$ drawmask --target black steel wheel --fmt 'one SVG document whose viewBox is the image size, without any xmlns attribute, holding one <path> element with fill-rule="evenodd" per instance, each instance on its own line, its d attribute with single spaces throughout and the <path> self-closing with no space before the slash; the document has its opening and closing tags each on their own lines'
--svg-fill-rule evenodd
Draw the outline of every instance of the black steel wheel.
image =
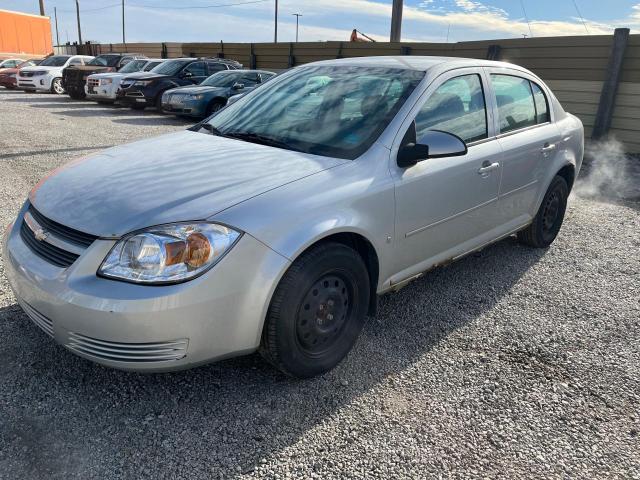
<svg viewBox="0 0 640 480">
<path fill-rule="evenodd" d="M 531 224 L 525 229 L 518 233 L 518 239 L 523 243 L 534 247 L 541 248 L 548 247 L 556 238 L 562 225 L 566 209 L 569 191 L 567 183 L 565 179 L 559 176 L 555 176 L 552 181 L 545 195 L 538 211 Z"/>
<path fill-rule="evenodd" d="M 351 350 L 364 324 L 369 303 L 370 283 L 368 271 L 360 255 L 348 246 L 336 243 L 325 243 L 313 248 L 302 255 L 293 263 L 281 280 L 272 299 L 263 330 L 260 352 L 273 365 L 290 376 L 305 378 L 321 374 L 336 366 Z"/>
</svg>

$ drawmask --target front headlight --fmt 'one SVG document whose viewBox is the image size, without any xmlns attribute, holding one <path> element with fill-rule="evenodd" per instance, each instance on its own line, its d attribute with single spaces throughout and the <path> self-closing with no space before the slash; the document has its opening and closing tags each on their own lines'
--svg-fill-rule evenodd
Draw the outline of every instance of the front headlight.
<svg viewBox="0 0 640 480">
<path fill-rule="evenodd" d="M 162 284 L 183 282 L 200 275 L 216 264 L 237 241 L 242 234 L 226 226 L 212 223 L 196 223 L 192 224 L 180 223 L 154 227 L 122 238 L 112 249 L 98 270 L 98 274 L 110 278 L 137 283 L 152 284 Z"/>
<path fill-rule="evenodd" d="M 110 85 L 112 83 L 112 79 L 108 78 L 103 78 L 105 79 L 100 79 L 99 85 Z"/>
<path fill-rule="evenodd" d="M 187 99 L 192 100 L 200 100 L 204 98 L 204 95 L 202 94 L 190 94 L 186 96 Z"/>
<path fill-rule="evenodd" d="M 133 85 L 136 86 L 146 86 L 153 82 L 151 81 L 153 80 L 138 80 L 140 81 L 135 81 Z"/>
<path fill-rule="evenodd" d="M 44 75 L 48 73 L 47 71 L 35 71 L 34 73 L 33 71 L 33 76 L 40 76 Z"/>
</svg>

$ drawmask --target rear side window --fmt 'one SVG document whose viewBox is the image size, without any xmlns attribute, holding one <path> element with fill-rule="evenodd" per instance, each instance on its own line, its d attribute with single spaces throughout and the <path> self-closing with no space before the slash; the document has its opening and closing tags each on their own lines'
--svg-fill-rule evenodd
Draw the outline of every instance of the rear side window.
<svg viewBox="0 0 640 480">
<path fill-rule="evenodd" d="M 208 63 L 208 69 L 210 74 L 216 73 L 218 72 L 227 70 L 226 66 L 223 64 L 219 62 L 214 62 L 216 63 Z"/>
<path fill-rule="evenodd" d="M 536 119 L 538 124 L 545 123 L 550 121 L 548 102 L 546 96 L 540 87 L 534 82 L 530 82 L 534 98 L 534 102 L 536 110 Z"/>
<path fill-rule="evenodd" d="M 500 133 L 504 133 L 535 125 L 536 123 L 536 110 L 532 91 L 529 80 L 519 77 L 508 75 L 491 74 L 491 79 L 496 97 L 498 109 L 500 129 Z"/>
<path fill-rule="evenodd" d="M 487 122 L 485 98 L 480 77 L 476 73 L 453 78 L 446 81 L 436 89 L 423 106 L 416 118 L 416 130 L 418 139 L 429 130 L 437 130 L 455 134 L 467 143 L 487 138 Z"/>
</svg>

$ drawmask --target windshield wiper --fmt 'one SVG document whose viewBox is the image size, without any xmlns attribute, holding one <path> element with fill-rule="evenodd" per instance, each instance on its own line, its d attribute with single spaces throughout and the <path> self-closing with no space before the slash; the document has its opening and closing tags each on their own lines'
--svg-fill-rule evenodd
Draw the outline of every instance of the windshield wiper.
<svg viewBox="0 0 640 480">
<path fill-rule="evenodd" d="M 294 149 L 290 145 L 285 142 L 266 136 L 255 133 L 249 132 L 243 132 L 234 131 L 230 132 L 226 132 L 224 135 L 227 137 L 234 138 L 248 142 L 290 150 Z"/>
<path fill-rule="evenodd" d="M 225 136 L 222 132 L 212 125 L 208 123 L 202 123 L 201 125 L 200 123 L 200 128 L 204 129 L 211 133 L 213 135 L 221 136 Z"/>
</svg>

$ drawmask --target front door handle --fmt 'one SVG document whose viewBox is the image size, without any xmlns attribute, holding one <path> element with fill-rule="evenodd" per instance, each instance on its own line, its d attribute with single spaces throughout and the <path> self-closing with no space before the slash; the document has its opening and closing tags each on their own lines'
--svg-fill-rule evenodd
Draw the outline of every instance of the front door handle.
<svg viewBox="0 0 640 480">
<path fill-rule="evenodd" d="M 541 150 L 543 154 L 544 153 L 547 153 L 552 151 L 556 149 L 557 147 L 557 145 L 555 144 L 545 143 Z"/>
<path fill-rule="evenodd" d="M 486 160 L 478 170 L 477 173 L 481 175 L 487 174 L 488 173 L 499 168 L 500 164 L 497 162 L 491 163 L 487 161 Z"/>
</svg>

